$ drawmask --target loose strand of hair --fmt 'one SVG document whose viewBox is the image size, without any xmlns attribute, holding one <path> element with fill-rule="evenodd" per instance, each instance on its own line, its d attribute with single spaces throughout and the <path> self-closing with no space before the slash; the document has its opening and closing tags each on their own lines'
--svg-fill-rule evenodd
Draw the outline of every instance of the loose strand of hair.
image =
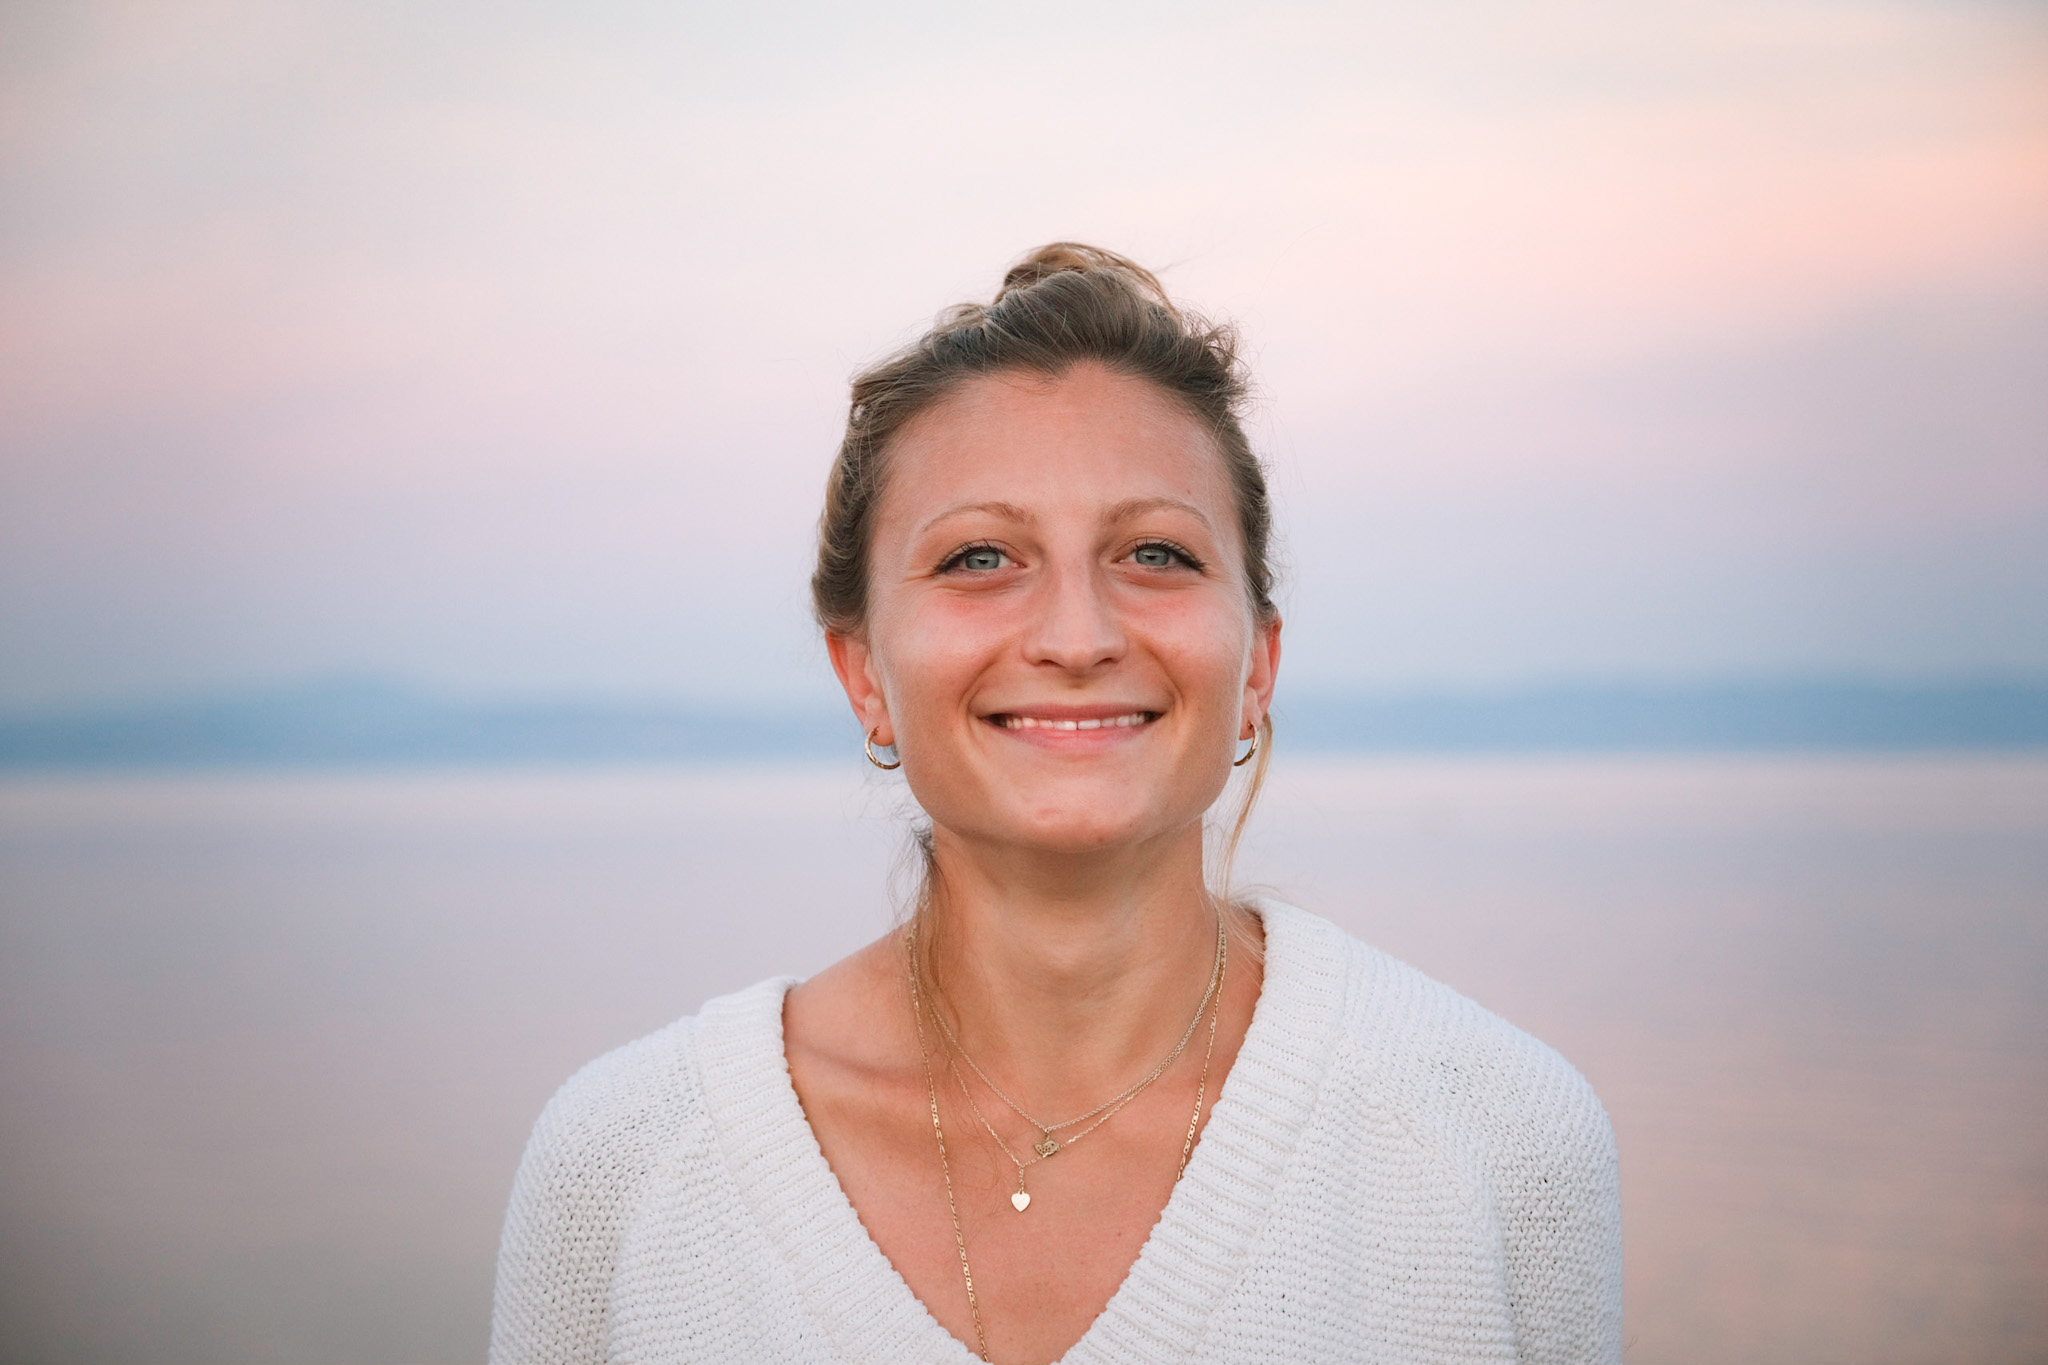
<svg viewBox="0 0 2048 1365">
<path fill-rule="evenodd" d="M 1250 914 L 1237 900 L 1235 892 L 1235 869 L 1242 839 L 1266 781 L 1272 756 L 1274 731 L 1272 716 L 1269 710 L 1261 719 L 1258 729 L 1260 743 L 1250 776 L 1224 842 L 1218 877 L 1211 894 L 1229 925 L 1231 936 L 1254 960 L 1263 961 L 1262 936 L 1254 931 L 1248 922 Z"/>
</svg>

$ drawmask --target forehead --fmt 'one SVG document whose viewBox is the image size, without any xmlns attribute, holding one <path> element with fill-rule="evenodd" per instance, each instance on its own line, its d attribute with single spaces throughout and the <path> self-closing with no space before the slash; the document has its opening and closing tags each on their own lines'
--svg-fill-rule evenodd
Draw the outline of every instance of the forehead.
<svg viewBox="0 0 2048 1365">
<path fill-rule="evenodd" d="M 896 534 L 913 533 L 935 509 L 964 502 L 995 501 L 1013 503 L 1038 513 L 1081 512 L 1147 497 L 1185 501 L 1201 508 L 1217 533 L 1234 538 L 1236 529 L 1230 484 L 1221 454 L 1206 427 L 1172 396 L 1150 382 L 1085 363 L 1055 376 L 1011 372 L 970 379 L 907 425 L 894 441 L 880 521 Z"/>
</svg>

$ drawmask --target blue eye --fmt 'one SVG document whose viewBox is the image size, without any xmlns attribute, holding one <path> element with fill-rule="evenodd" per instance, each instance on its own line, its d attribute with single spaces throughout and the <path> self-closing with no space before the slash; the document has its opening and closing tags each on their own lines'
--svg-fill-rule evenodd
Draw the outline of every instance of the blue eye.
<svg viewBox="0 0 2048 1365">
<path fill-rule="evenodd" d="M 945 567 L 964 569 L 975 572 L 990 572 L 1002 567 L 1006 558 L 1002 550 L 990 546 L 974 546 L 961 551 Z"/>
<path fill-rule="evenodd" d="M 1142 543 L 1132 551 L 1130 557 L 1132 562 L 1141 567 L 1159 569 L 1182 567 L 1202 572 L 1204 567 L 1201 560 L 1181 546 L 1169 541 L 1159 540 Z"/>
</svg>

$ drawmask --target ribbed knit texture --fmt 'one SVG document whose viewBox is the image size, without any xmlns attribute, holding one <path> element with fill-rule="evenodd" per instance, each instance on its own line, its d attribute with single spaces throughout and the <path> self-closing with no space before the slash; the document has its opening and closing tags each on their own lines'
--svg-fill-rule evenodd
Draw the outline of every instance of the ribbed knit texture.
<svg viewBox="0 0 2048 1365">
<path fill-rule="evenodd" d="M 1551 1362 L 1574 1365 L 1621 1359 L 1620 1224 L 1615 1149 L 1606 1116 L 1584 1080 L 1554 1052 L 1450 990 L 1302 911 L 1265 902 L 1266 972 L 1253 1021 L 1192 1160 L 1123 1285 L 1065 1360 L 1073 1365 Z M 550 1103 L 533 1132 L 513 1193 L 501 1247 L 491 1351 L 495 1365 L 600 1361 L 971 1365 L 974 1354 L 937 1324 L 869 1237 L 824 1160 L 789 1081 L 780 1032 L 785 979 L 736 994 L 584 1068 Z"/>
</svg>

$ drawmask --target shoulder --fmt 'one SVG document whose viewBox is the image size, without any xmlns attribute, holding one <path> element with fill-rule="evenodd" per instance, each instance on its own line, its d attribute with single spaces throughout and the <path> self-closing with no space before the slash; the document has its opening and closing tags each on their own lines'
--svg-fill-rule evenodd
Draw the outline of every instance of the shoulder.
<svg viewBox="0 0 2048 1365">
<path fill-rule="evenodd" d="M 1498 1229 L 1521 1355 L 1528 1360 L 1587 1361 L 1620 1358 L 1620 1218 L 1618 1164 L 1612 1129 L 1603 1107 L 1585 1078 L 1555 1050 L 1440 982 L 1349 935 L 1329 922 L 1288 906 L 1269 910 L 1281 932 L 1312 949 L 1342 981 L 1330 1065 L 1395 1114 L 1412 1135 L 1460 1171 Z"/>
<path fill-rule="evenodd" d="M 507 1270 L 517 1261 L 548 1280 L 609 1272 L 609 1248 L 623 1226 L 637 1187 L 668 1151 L 703 1125 L 695 1055 L 699 1021 L 691 1016 L 605 1054 L 579 1069 L 550 1099 L 531 1130 L 515 1181 L 500 1248 L 501 1299 Z"/>
<path fill-rule="evenodd" d="M 700 1109 L 695 1060 L 699 1021 L 695 1016 L 680 1019 L 651 1034 L 610 1051 L 581 1067 L 556 1091 L 537 1120 L 528 1144 L 525 1167 L 559 1170 L 563 1178 L 622 1176 L 641 1163 L 637 1158 L 680 1134 Z"/>
<path fill-rule="evenodd" d="M 718 1054 L 737 1046 L 751 1050 L 765 1040 L 779 1050 L 781 1002 L 792 982 L 775 978 L 706 1003 L 700 1011 L 598 1057 L 578 1070 L 553 1096 L 533 1128 L 521 1175 L 559 1169 L 561 1178 L 582 1184 L 629 1179 L 664 1149 L 695 1137 L 709 1141 L 709 1121 L 703 1096 L 706 1053 Z"/>
<path fill-rule="evenodd" d="M 787 983 L 772 981 L 706 1005 L 701 1015 L 685 1018 L 605 1054 L 577 1071 L 550 1100 L 532 1130 L 518 1171 L 501 1238 L 493 1319 L 493 1360 L 595 1359 L 601 1345 L 605 1310 L 619 1243 L 653 1174 L 694 1151 L 709 1154 L 713 1141 L 703 1096 L 701 1050 L 722 1015 L 765 1011 L 769 992 L 778 998 Z"/>
<path fill-rule="evenodd" d="M 1554 1145 L 1596 1135 L 1610 1148 L 1605 1112 L 1585 1078 L 1556 1050 L 1446 985 L 1306 911 L 1274 903 L 1265 912 L 1290 938 L 1312 940 L 1316 952 L 1341 974 L 1341 994 L 1335 1026 L 1338 1044 L 1353 1064 L 1369 1071 L 1374 1090 L 1414 1116 L 1430 1112 L 1459 1122 L 1472 1139 L 1491 1145 Z"/>
</svg>

